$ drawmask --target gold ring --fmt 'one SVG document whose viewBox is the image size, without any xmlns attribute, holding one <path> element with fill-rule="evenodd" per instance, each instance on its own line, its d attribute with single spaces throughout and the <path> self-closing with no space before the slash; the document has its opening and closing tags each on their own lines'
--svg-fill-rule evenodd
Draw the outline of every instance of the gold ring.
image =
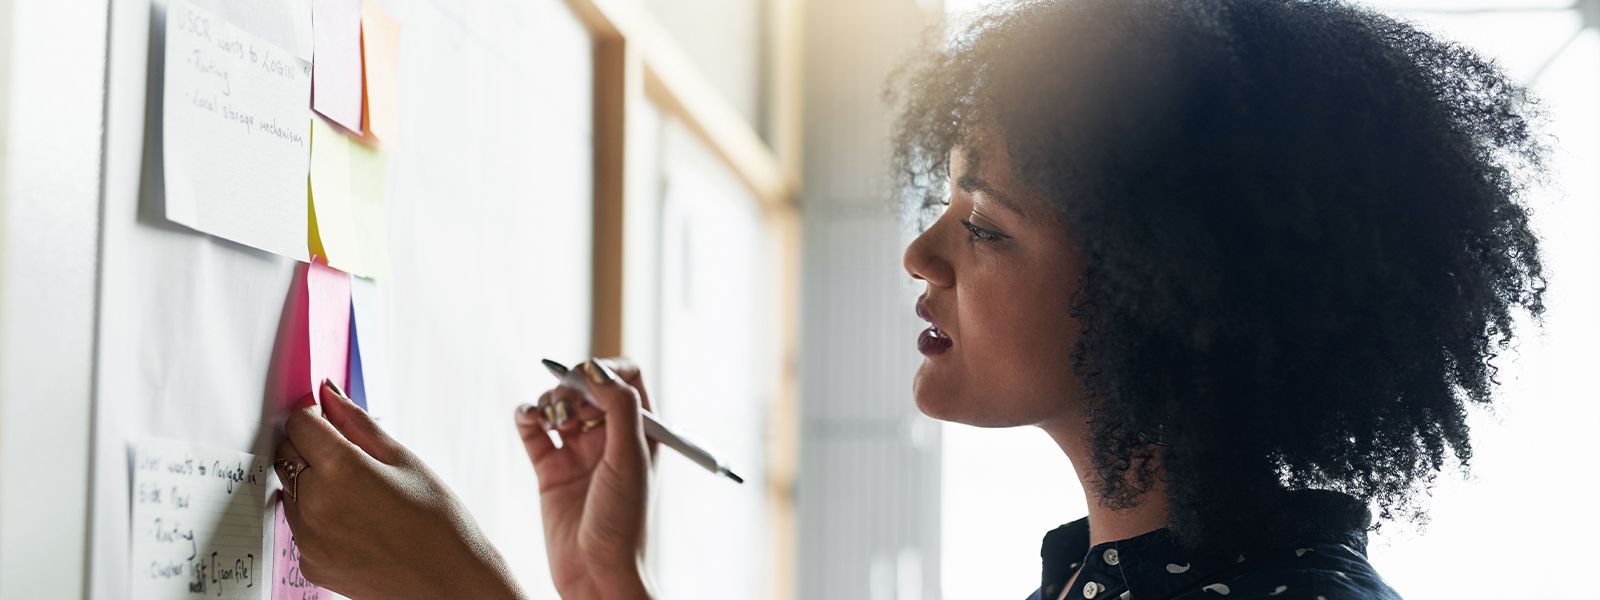
<svg viewBox="0 0 1600 600">
<path fill-rule="evenodd" d="M 602 413 L 602 415 L 593 419 L 585 420 L 581 422 L 581 433 L 587 433 L 602 426 L 605 422 L 605 417 Z"/>
</svg>

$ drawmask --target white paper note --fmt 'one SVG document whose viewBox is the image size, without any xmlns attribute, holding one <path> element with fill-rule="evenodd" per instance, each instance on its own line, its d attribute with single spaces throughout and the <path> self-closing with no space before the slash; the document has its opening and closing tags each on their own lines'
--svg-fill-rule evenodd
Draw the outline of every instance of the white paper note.
<svg viewBox="0 0 1600 600">
<path fill-rule="evenodd" d="M 265 459 L 256 455 L 163 440 L 147 439 L 134 444 L 131 525 L 132 553 L 131 557 L 132 597 L 136 600 L 162 600 L 188 598 L 260 599 L 272 575 L 265 562 L 264 510 L 267 501 L 269 470 Z"/>
<path fill-rule="evenodd" d="M 163 112 L 163 147 L 166 217 L 174 222 L 240 243 L 301 260 L 308 260 L 308 177 L 310 141 L 310 63 L 223 20 L 185 0 L 172 0 L 167 7 Z"/>
</svg>

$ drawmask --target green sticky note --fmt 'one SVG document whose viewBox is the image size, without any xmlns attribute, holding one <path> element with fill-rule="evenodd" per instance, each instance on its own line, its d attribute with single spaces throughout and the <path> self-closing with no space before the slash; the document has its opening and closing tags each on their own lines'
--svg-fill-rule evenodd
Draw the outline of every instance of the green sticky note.
<svg viewBox="0 0 1600 600">
<path fill-rule="evenodd" d="M 384 209 L 384 193 L 386 162 L 386 155 L 383 150 L 352 142 L 349 153 L 350 192 L 356 232 L 363 264 L 360 274 L 370 278 L 383 279 L 390 275 L 390 263 L 388 253 L 387 225 Z"/>
</svg>

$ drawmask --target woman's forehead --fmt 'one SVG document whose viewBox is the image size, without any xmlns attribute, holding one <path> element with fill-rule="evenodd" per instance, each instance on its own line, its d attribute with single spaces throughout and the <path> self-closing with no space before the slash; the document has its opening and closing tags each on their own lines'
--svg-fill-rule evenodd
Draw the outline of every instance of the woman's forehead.
<svg viewBox="0 0 1600 600">
<path fill-rule="evenodd" d="M 1009 157 L 1004 145 L 996 135 L 977 136 L 965 144 L 953 146 L 950 156 L 950 182 L 953 194 L 956 190 L 980 194 L 987 200 L 1024 217 L 1030 217 L 1035 212 L 1046 205 L 1044 198 L 1020 183 L 1012 173 Z"/>
</svg>

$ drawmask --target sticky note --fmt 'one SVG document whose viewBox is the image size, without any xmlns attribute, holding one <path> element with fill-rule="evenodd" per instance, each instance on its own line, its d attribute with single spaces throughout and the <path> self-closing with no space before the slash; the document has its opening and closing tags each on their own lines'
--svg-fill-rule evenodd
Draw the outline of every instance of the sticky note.
<svg viewBox="0 0 1600 600">
<path fill-rule="evenodd" d="M 312 151 L 309 172 L 312 226 L 314 233 L 309 241 L 311 253 L 325 257 L 330 265 L 348 272 L 365 272 L 351 199 L 351 140 L 321 119 L 313 116 L 311 129 Z"/>
<path fill-rule="evenodd" d="M 308 295 L 308 331 L 311 384 L 315 391 L 324 379 L 332 380 L 344 389 L 347 385 L 351 294 L 349 275 L 315 260 L 308 266 L 306 280 Z"/>
<path fill-rule="evenodd" d="M 351 400 L 365 411 L 370 412 L 363 370 L 363 366 L 357 329 L 357 321 L 352 307 L 351 329 L 350 338 L 351 343 L 347 378 L 349 385 L 346 390 Z"/>
<path fill-rule="evenodd" d="M 315 60 L 313 66 L 312 107 L 322 115 L 359 135 L 362 130 L 362 87 L 363 83 L 361 45 L 362 0 L 312 0 L 312 15 L 314 34 Z"/>
<path fill-rule="evenodd" d="M 281 494 L 276 504 L 273 545 L 272 553 L 274 558 L 271 599 L 276 600 L 330 600 L 339 596 L 306 580 L 301 573 L 300 562 L 301 555 L 295 542 L 294 535 L 285 515 Z"/>
<path fill-rule="evenodd" d="M 166 11 L 162 144 L 165 217 L 170 221 L 248 246 L 303 260 L 308 256 L 308 221 L 304 184 L 310 156 L 310 126 L 305 114 L 310 101 L 311 64 L 183 0 L 171 0 Z"/>
<path fill-rule="evenodd" d="M 262 514 L 267 500 L 267 482 L 270 477 L 265 458 L 250 454 L 171 441 L 148 438 L 132 444 L 133 472 L 131 495 L 131 597 L 136 598 L 216 598 L 240 600 L 261 598 L 268 583 L 261 575 L 266 563 Z"/>
<path fill-rule="evenodd" d="M 354 332 L 351 355 L 350 393 L 373 417 L 381 419 L 389 414 L 392 399 L 389 375 L 385 318 L 377 282 L 359 277 L 351 277 L 351 307 Z"/>
<path fill-rule="evenodd" d="M 365 84 L 365 105 L 363 129 L 387 147 L 398 147 L 397 64 L 401 25 L 371 0 L 363 0 L 362 11 L 362 44 Z"/>
<path fill-rule="evenodd" d="M 353 142 L 349 143 L 349 194 L 355 229 L 362 264 L 352 272 L 368 277 L 381 279 L 390 277 L 390 266 L 385 205 L 386 154 L 384 150 Z"/>
<path fill-rule="evenodd" d="M 347 386 L 350 316 L 350 291 L 348 274 L 330 267 L 318 256 L 312 262 L 302 265 L 296 276 L 284 371 L 285 406 L 292 406 L 307 394 L 320 389 L 322 380 L 330 379 L 342 387 Z"/>
</svg>

